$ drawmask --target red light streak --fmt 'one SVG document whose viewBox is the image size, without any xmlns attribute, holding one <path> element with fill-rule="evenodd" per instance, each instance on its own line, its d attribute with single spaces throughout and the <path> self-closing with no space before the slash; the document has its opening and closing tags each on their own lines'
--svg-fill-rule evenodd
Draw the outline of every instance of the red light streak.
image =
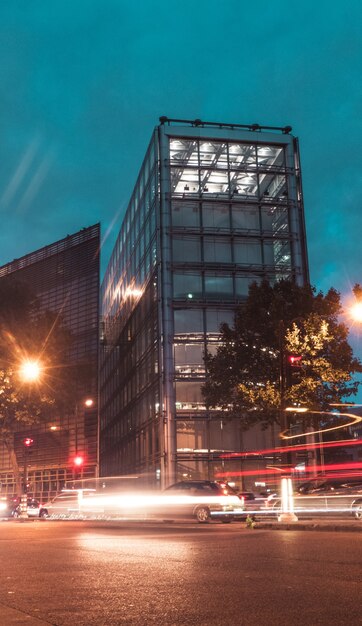
<svg viewBox="0 0 362 626">
<path fill-rule="evenodd" d="M 284 452 L 295 451 L 295 452 L 318 448 L 344 447 L 358 445 L 362 445 L 362 439 L 355 439 L 353 440 L 349 440 L 329 442 L 318 442 L 307 444 L 278 447 L 255 451 L 243 452 L 238 452 L 228 453 L 220 455 L 221 458 L 237 458 L 254 456 L 259 457 L 268 454 L 279 454 Z"/>
<path fill-rule="evenodd" d="M 246 470 L 236 471 L 220 472 L 215 475 L 218 478 L 224 478 L 234 476 L 247 476 L 260 475 L 275 474 L 283 471 L 289 474 L 293 469 L 292 467 L 284 468 L 274 467 L 276 468 L 268 468 L 256 470 Z M 327 472 L 337 470 L 360 470 L 359 474 L 362 475 L 362 462 L 353 462 L 349 463 L 336 464 L 322 465 L 313 465 L 305 467 L 305 473 L 320 471 Z"/>
</svg>

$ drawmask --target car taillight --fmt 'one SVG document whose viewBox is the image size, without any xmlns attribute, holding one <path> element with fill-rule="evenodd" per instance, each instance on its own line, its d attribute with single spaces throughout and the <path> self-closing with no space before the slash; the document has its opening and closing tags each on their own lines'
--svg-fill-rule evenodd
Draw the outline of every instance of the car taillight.
<svg viewBox="0 0 362 626">
<path fill-rule="evenodd" d="M 239 496 L 241 495 L 238 496 L 240 500 L 241 500 L 243 505 L 244 505 L 245 501 L 245 500 L 244 496 Z"/>
</svg>

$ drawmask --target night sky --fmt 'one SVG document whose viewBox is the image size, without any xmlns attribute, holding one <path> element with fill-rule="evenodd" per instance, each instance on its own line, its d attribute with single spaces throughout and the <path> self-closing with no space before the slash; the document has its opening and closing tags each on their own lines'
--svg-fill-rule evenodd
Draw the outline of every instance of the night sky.
<svg viewBox="0 0 362 626">
<path fill-rule="evenodd" d="M 362 72 L 361 33 L 362 7 L 360 0 L 287 2 L 283 0 L 251 2 L 240 0 L 138 0 L 15 0 L 0 3 L 1 162 L 0 175 L 0 266 L 10 261 L 101 220 L 103 235 L 102 268 L 105 268 L 154 126 L 162 115 L 174 118 L 279 126 L 291 125 L 300 142 L 311 283 L 325 292 L 332 285 L 345 295 L 354 283 L 362 282 L 361 251 L 361 78 Z M 362 330 L 353 339 L 362 357 Z"/>
</svg>

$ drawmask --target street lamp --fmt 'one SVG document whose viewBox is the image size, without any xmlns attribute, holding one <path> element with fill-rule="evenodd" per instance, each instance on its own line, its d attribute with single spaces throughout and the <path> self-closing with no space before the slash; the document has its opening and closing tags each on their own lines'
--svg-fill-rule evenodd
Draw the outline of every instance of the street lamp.
<svg viewBox="0 0 362 626">
<path fill-rule="evenodd" d="M 20 502 L 20 512 L 19 519 L 28 519 L 27 506 L 27 479 L 28 457 L 30 449 L 34 442 L 31 437 L 27 437 L 23 440 L 24 450 L 24 456 L 23 479 L 22 492 Z M 37 382 L 41 374 L 41 366 L 38 360 L 26 359 L 20 364 L 19 373 L 21 380 L 27 383 L 32 383 Z"/>
<path fill-rule="evenodd" d="M 79 451 L 79 404 L 81 404 L 84 409 L 90 409 L 94 404 L 94 400 L 88 396 L 87 398 L 82 400 L 81 403 L 77 402 L 75 406 L 75 442 L 74 440 L 75 448 L 75 455 L 73 459 L 73 478 L 77 480 L 78 476 L 82 477 L 82 472 L 84 464 L 84 457 L 83 453 Z M 84 410 L 83 412 L 83 429 L 84 427 Z"/>
<path fill-rule="evenodd" d="M 35 382 L 39 379 L 41 372 L 41 367 L 38 360 L 34 360 L 28 359 L 23 361 L 19 369 L 19 373 L 21 378 L 24 382 Z"/>
</svg>

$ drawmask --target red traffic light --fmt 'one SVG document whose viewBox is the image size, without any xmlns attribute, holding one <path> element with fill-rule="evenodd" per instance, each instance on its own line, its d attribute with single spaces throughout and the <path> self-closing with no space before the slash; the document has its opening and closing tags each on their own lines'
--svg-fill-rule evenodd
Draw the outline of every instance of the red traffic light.
<svg viewBox="0 0 362 626">
<path fill-rule="evenodd" d="M 32 438 L 28 437 L 23 440 L 23 443 L 26 447 L 30 447 L 34 442 L 34 440 Z"/>
<path fill-rule="evenodd" d="M 81 456 L 79 455 L 74 458 L 74 465 L 78 467 L 80 467 L 82 466 L 84 462 L 84 458 Z"/>
<path fill-rule="evenodd" d="M 298 355 L 288 355 L 288 365 L 291 367 L 297 367 L 297 368 L 302 366 L 302 356 Z"/>
</svg>

